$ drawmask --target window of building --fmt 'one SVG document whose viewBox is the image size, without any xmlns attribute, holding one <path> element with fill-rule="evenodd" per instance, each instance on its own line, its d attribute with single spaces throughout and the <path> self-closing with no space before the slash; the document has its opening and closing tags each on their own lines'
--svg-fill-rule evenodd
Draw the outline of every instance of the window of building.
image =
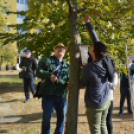
<svg viewBox="0 0 134 134">
<path fill-rule="evenodd" d="M 11 15 L 6 13 L 7 17 L 8 16 Z"/>
<path fill-rule="evenodd" d="M 29 0 L 25 0 L 25 5 L 27 5 L 28 1 Z"/>
<path fill-rule="evenodd" d="M 10 31 L 10 27 L 8 25 L 7 27 L 7 31 Z"/>
<path fill-rule="evenodd" d="M 25 16 L 24 15 L 20 15 L 20 17 L 18 18 L 25 19 Z"/>
<path fill-rule="evenodd" d="M 20 4 L 25 4 L 25 0 L 20 0 Z"/>
<path fill-rule="evenodd" d="M 23 4 L 27 5 L 28 1 L 29 0 L 17 0 L 18 5 L 19 4 Z"/>
<path fill-rule="evenodd" d="M 20 18 L 20 16 L 21 15 L 17 14 L 17 18 Z M 19 10 L 16 11 L 19 12 Z"/>
</svg>

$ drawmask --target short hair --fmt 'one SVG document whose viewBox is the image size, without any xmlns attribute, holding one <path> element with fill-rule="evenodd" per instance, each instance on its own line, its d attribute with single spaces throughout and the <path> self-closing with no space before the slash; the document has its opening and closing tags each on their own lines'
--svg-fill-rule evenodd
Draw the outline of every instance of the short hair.
<svg viewBox="0 0 134 134">
<path fill-rule="evenodd" d="M 108 51 L 107 46 L 100 42 L 95 42 L 94 45 L 94 51 L 96 59 L 99 60 L 103 59 L 106 55 L 107 57 L 107 53 Z"/>
<path fill-rule="evenodd" d="M 116 68 L 114 59 L 111 57 L 110 57 L 114 70 L 116 73 Z"/>
</svg>

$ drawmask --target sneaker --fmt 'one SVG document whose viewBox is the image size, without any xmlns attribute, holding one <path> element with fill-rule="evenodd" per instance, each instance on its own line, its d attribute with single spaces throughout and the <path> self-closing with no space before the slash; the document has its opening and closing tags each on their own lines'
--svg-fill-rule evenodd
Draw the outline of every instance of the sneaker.
<svg viewBox="0 0 134 134">
<path fill-rule="evenodd" d="M 132 112 L 129 112 L 126 114 L 131 115 L 132 115 Z"/>
<path fill-rule="evenodd" d="M 27 99 L 23 102 L 26 103 L 31 99 Z"/>
<path fill-rule="evenodd" d="M 118 113 L 118 117 L 119 116 L 123 115 L 123 113 Z"/>
</svg>

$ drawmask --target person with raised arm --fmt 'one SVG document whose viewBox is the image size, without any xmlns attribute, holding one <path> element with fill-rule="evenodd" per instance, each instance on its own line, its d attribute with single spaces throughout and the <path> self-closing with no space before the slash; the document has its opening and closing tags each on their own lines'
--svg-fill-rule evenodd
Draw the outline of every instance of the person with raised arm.
<svg viewBox="0 0 134 134">
<path fill-rule="evenodd" d="M 93 42 L 93 46 L 91 46 L 89 53 L 91 58 L 89 58 L 93 60 L 89 62 L 89 63 L 84 66 L 83 65 L 82 74 L 82 85 L 85 86 L 86 86 L 85 101 L 87 110 L 86 112 L 88 120 L 90 130 L 91 134 L 108 134 L 107 129 L 106 123 L 106 119 L 108 111 L 109 105 L 110 107 L 109 89 L 108 80 L 112 82 L 114 71 L 111 60 L 110 59 L 107 55 L 108 51 L 107 46 L 100 42 L 90 22 L 88 15 L 84 15 L 84 20 L 86 25 L 89 32 L 89 34 Z"/>
</svg>

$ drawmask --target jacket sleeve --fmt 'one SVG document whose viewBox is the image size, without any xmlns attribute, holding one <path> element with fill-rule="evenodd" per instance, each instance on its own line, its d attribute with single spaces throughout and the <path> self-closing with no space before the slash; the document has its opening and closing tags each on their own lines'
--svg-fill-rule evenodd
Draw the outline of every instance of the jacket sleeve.
<svg viewBox="0 0 134 134">
<path fill-rule="evenodd" d="M 19 65 L 19 68 L 22 68 L 24 66 L 23 63 L 23 59 L 22 59 Z"/>
<path fill-rule="evenodd" d="M 113 79 L 114 74 L 113 76 L 114 73 L 114 69 L 110 58 L 108 57 L 110 56 L 107 56 L 103 58 L 103 61 L 107 70 L 108 82 L 109 80 L 111 82 Z"/>
<path fill-rule="evenodd" d="M 67 76 L 65 78 L 63 77 L 64 78 L 59 78 L 58 81 L 58 83 L 63 85 L 66 84 L 67 86 L 67 82 L 69 82 L 70 73 L 70 69 L 68 64 Z"/>
<path fill-rule="evenodd" d="M 134 75 L 134 69 L 132 68 L 130 68 L 130 75 Z"/>
<path fill-rule="evenodd" d="M 82 69 L 82 76 L 81 80 L 82 86 L 87 86 L 88 84 L 88 78 L 86 66 L 85 65 Z"/>
<path fill-rule="evenodd" d="M 45 59 L 41 59 L 39 62 L 38 67 L 36 71 L 36 73 L 37 77 L 43 79 L 41 80 L 48 79 L 49 79 L 51 75 L 51 72 L 47 71 L 47 64 L 50 64 L 47 62 L 47 58 L 43 58 Z"/>
<path fill-rule="evenodd" d="M 108 82 L 109 86 L 110 89 L 115 90 L 116 87 L 118 82 L 118 74 L 116 73 L 115 72 L 112 84 L 111 82 Z"/>
<path fill-rule="evenodd" d="M 108 80 L 111 81 L 112 81 L 114 72 L 114 69 L 111 61 L 109 57 L 107 56 L 103 58 L 104 63 L 107 69 Z M 90 22 L 86 23 L 87 28 L 89 32 L 90 37 L 91 37 L 93 44 L 98 41 L 99 41 L 99 39 L 97 35 Z M 90 60 L 92 59 L 88 59 L 88 62 L 92 61 Z"/>
<path fill-rule="evenodd" d="M 88 30 L 90 37 L 93 43 L 94 45 L 94 43 L 99 41 L 99 39 L 95 31 L 90 22 L 86 23 L 86 26 Z"/>
<path fill-rule="evenodd" d="M 34 59 L 33 58 L 33 62 L 32 66 L 34 74 L 34 77 L 38 77 L 36 75 L 37 64 L 37 61 Z"/>
</svg>

